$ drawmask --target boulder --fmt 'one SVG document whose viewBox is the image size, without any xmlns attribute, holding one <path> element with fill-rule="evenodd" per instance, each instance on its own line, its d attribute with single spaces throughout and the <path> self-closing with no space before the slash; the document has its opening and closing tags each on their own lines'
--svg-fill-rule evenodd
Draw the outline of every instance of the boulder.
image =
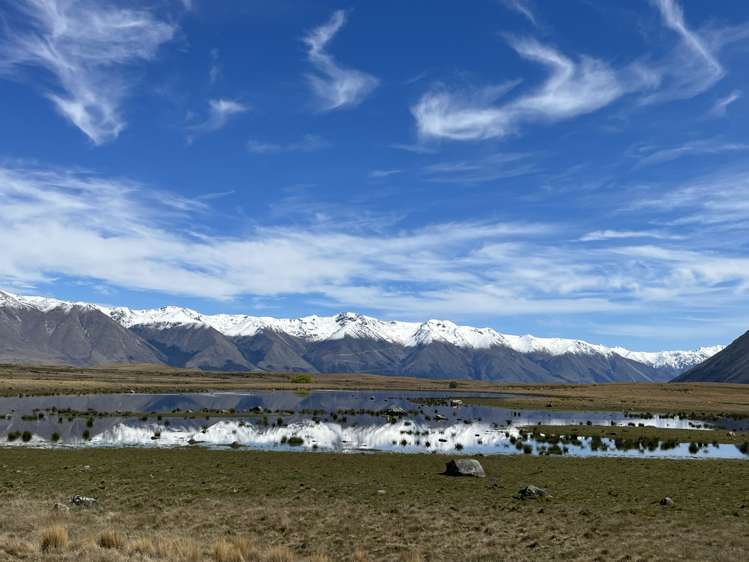
<svg viewBox="0 0 749 562">
<path fill-rule="evenodd" d="M 533 485 L 527 485 L 519 490 L 518 495 L 521 499 L 525 499 L 545 497 L 552 497 L 550 493 L 546 490 Z"/>
<path fill-rule="evenodd" d="M 455 459 L 448 462 L 446 466 L 445 474 L 452 476 L 469 476 L 482 478 L 486 476 L 484 469 L 477 459 Z"/>
<path fill-rule="evenodd" d="M 672 498 L 671 498 L 667 496 L 661 499 L 659 503 L 660 505 L 665 507 L 669 507 L 673 506 L 675 502 L 674 502 Z"/>
<path fill-rule="evenodd" d="M 94 507 L 98 505 L 98 501 L 96 498 L 83 496 L 79 495 L 74 495 L 70 501 L 73 505 L 80 507 L 86 508 L 90 508 Z"/>
</svg>

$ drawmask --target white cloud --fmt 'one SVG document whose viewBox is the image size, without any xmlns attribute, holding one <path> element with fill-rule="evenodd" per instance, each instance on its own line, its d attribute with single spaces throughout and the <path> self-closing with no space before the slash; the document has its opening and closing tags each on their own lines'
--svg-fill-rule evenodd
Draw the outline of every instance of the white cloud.
<svg viewBox="0 0 749 562">
<path fill-rule="evenodd" d="M 207 115 L 202 121 L 188 125 L 188 130 L 192 133 L 198 134 L 214 132 L 221 129 L 232 119 L 250 110 L 249 106 L 239 101 L 235 100 L 219 98 L 209 100 L 209 109 Z"/>
<path fill-rule="evenodd" d="M 45 91 L 45 95 L 52 101 L 57 110 L 83 132 L 97 145 L 114 140 L 127 125 L 121 107 L 133 81 L 126 71 L 136 63 L 154 60 L 159 46 L 173 38 L 175 28 L 172 24 L 159 20 L 149 11 L 117 7 L 104 1 L 78 0 L 18 0 L 14 3 L 16 19 L 11 19 L 0 40 L 0 73 L 16 76 L 23 75 L 23 68 L 34 67 L 45 69 L 53 79 L 54 87 Z"/>
<path fill-rule="evenodd" d="M 530 161 L 528 154 L 518 153 L 496 153 L 488 156 L 473 159 L 457 161 L 444 161 L 424 167 L 423 172 L 428 181 L 440 183 L 455 183 L 464 184 L 488 182 L 506 178 L 512 178 L 530 174 L 537 171 L 535 164 Z"/>
<path fill-rule="evenodd" d="M 718 53 L 724 45 L 745 38 L 749 32 L 749 28 L 744 24 L 733 28 L 726 27 L 720 28 L 716 27 L 698 31 L 691 28 L 687 25 L 682 8 L 675 0 L 653 0 L 661 15 L 664 25 L 675 33 L 679 39 L 679 44 L 668 58 L 649 67 L 659 82 L 658 90 L 642 99 L 643 103 L 649 103 L 691 98 L 708 90 L 725 76 L 726 71 L 718 58 Z"/>
<path fill-rule="evenodd" d="M 332 110 L 356 106 L 362 102 L 379 83 L 378 79 L 371 75 L 361 71 L 344 67 L 338 63 L 327 51 L 328 45 L 346 22 L 346 15 L 344 11 L 340 10 L 334 12 L 330 20 L 325 24 L 311 31 L 303 39 L 308 48 L 308 58 L 317 71 L 306 76 L 313 91 L 319 99 L 323 110 Z"/>
<path fill-rule="evenodd" d="M 580 234 L 568 225 L 479 221 L 447 222 L 402 229 L 381 227 L 351 220 L 332 220 L 319 223 L 300 222 L 288 227 L 257 226 L 237 235 L 215 234 L 206 225 L 216 220 L 206 202 L 194 202 L 126 180 L 101 178 L 84 172 L 0 166 L 0 285 L 27 286 L 47 282 L 60 276 L 102 285 L 216 299 L 250 296 L 261 299 L 292 295 L 305 300 L 342 308 L 361 307 L 404 316 L 439 316 L 567 314 L 607 311 L 630 314 L 647 309 L 705 307 L 714 310 L 744 301 L 749 290 L 749 259 L 728 248 L 699 249 L 675 238 L 656 238 L 657 244 L 606 244 L 606 239 L 623 237 L 609 232 L 595 245 L 579 244 Z"/>
<path fill-rule="evenodd" d="M 682 237 L 657 231 L 647 231 L 617 230 L 607 229 L 605 230 L 591 231 L 580 238 L 580 241 L 587 242 L 592 242 L 616 240 L 623 240 L 635 238 L 648 238 L 668 240 L 676 240 Z"/>
<path fill-rule="evenodd" d="M 735 90 L 726 96 L 718 99 L 714 104 L 710 111 L 710 115 L 717 117 L 722 117 L 726 115 L 729 106 L 740 99 L 743 93 L 739 90 Z"/>
<path fill-rule="evenodd" d="M 529 0 L 503 0 L 503 4 L 509 9 L 514 11 L 520 14 L 524 17 L 530 22 L 534 25 L 536 25 L 536 19 L 531 8 Z"/>
<path fill-rule="evenodd" d="M 399 169 L 376 169 L 369 172 L 369 177 L 374 179 L 385 178 L 400 174 L 403 172 Z"/>
<path fill-rule="evenodd" d="M 624 86 L 617 73 L 601 61 L 585 56 L 576 61 L 571 60 L 552 48 L 531 39 L 511 40 L 512 47 L 524 58 L 540 63 L 549 69 L 549 78 L 538 88 L 525 93 L 503 104 L 495 104 L 496 100 L 518 84 L 513 82 L 471 94 L 454 93 L 441 88 L 426 93 L 412 109 L 420 138 L 444 138 L 454 140 L 476 140 L 506 136 L 522 123 L 538 121 L 554 122 L 593 112 L 611 103 L 624 94 L 629 86 Z"/>
<path fill-rule="evenodd" d="M 331 145 L 325 138 L 312 134 L 308 134 L 303 136 L 300 140 L 286 143 L 278 143 L 256 140 L 258 139 L 251 139 L 247 141 L 247 150 L 252 153 L 259 154 L 269 154 L 289 152 L 311 152 L 327 148 Z"/>
<path fill-rule="evenodd" d="M 678 146 L 663 148 L 644 147 L 639 151 L 637 164 L 639 167 L 659 164 L 692 155 L 711 155 L 734 152 L 739 152 L 749 150 L 749 144 L 724 142 L 714 139 L 707 139 L 688 142 Z"/>
</svg>

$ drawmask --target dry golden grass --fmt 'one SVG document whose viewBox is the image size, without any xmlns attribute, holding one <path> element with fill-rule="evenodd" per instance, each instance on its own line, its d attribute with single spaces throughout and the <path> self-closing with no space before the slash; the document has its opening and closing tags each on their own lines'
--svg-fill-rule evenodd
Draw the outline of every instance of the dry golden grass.
<svg viewBox="0 0 749 562">
<path fill-rule="evenodd" d="M 151 539 L 147 537 L 138 537 L 131 541 L 127 546 L 127 550 L 130 555 L 139 555 L 147 557 L 155 557 L 157 551 L 156 547 Z"/>
<path fill-rule="evenodd" d="M 119 531 L 112 529 L 106 529 L 98 537 L 97 543 L 101 548 L 108 549 L 115 549 L 122 550 L 125 546 L 126 542 L 124 536 Z"/>
<path fill-rule="evenodd" d="M 53 525 L 41 531 L 40 547 L 43 552 L 48 552 L 52 550 L 66 549 L 69 543 L 69 536 L 66 528 L 60 525 Z"/>
<path fill-rule="evenodd" d="M 238 547 L 233 543 L 224 538 L 220 538 L 214 545 L 213 552 L 213 559 L 217 562 L 246 562 L 244 557 Z"/>
</svg>

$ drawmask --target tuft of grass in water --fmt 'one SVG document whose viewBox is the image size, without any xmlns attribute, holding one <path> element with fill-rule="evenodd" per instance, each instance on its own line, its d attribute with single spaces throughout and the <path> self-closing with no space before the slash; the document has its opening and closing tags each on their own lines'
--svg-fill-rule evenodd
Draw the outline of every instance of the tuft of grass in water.
<svg viewBox="0 0 749 562">
<path fill-rule="evenodd" d="M 296 384 L 311 384 L 315 382 L 314 377 L 309 374 L 300 374 L 293 376 L 290 380 L 290 382 Z"/>
<path fill-rule="evenodd" d="M 67 529 L 60 525 L 53 525 L 55 526 L 48 527 L 41 532 L 40 547 L 42 552 L 46 553 L 53 550 L 61 550 L 67 548 L 70 542 Z"/>
<path fill-rule="evenodd" d="M 107 529 L 100 534 L 97 540 L 98 546 L 105 549 L 115 549 L 120 550 L 124 548 L 125 544 L 125 540 L 122 534 L 113 529 Z"/>
</svg>

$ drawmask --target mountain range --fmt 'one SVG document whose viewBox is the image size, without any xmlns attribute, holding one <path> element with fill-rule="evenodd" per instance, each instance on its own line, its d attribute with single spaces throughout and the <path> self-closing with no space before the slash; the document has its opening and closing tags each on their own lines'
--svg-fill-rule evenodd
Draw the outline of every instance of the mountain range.
<svg viewBox="0 0 749 562">
<path fill-rule="evenodd" d="M 666 381 L 691 369 L 722 350 L 721 345 L 689 351 L 637 352 L 570 339 L 507 335 L 488 328 L 474 328 L 439 319 L 420 322 L 387 321 L 353 313 L 285 319 L 240 315 L 204 315 L 190 309 L 170 306 L 147 310 L 68 302 L 44 297 L 20 296 L 0 290 L 0 363 L 58 363 L 86 366 L 114 363 L 152 363 L 207 370 L 309 372 L 313 373 L 354 372 L 453 379 L 467 378 L 487 380 L 556 383 L 583 383 L 629 381 Z"/>
</svg>

